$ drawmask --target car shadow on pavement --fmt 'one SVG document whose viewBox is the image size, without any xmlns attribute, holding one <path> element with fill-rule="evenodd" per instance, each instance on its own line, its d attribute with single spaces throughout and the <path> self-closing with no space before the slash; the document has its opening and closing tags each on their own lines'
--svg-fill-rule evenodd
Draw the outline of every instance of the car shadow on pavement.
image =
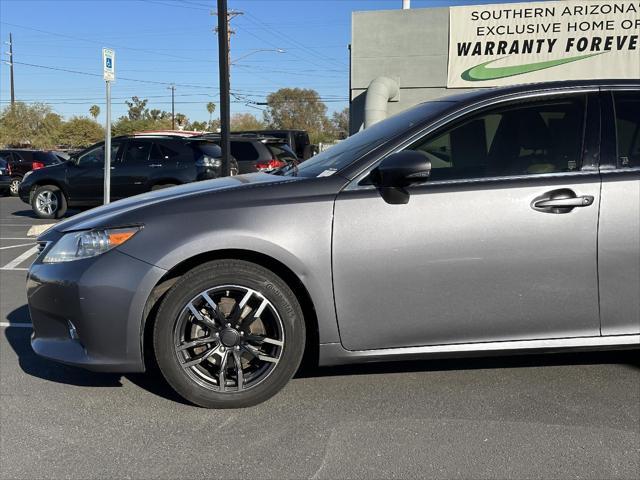
<svg viewBox="0 0 640 480">
<path fill-rule="evenodd" d="M 19 365 L 23 372 L 31 376 L 58 383 L 84 387 L 123 387 L 122 379 L 125 378 L 146 391 L 169 400 L 183 403 L 187 403 L 173 391 L 156 369 L 152 368 L 150 372 L 124 374 L 95 372 L 54 362 L 38 356 L 33 351 L 30 344 L 31 329 L 6 327 L 5 332 L 5 337 L 17 356 Z M 20 324 L 29 323 L 28 306 L 24 305 L 7 314 L 6 321 L 10 324 Z"/>
<path fill-rule="evenodd" d="M 640 370 L 640 356 L 637 350 L 582 352 L 475 358 L 412 360 L 391 362 L 359 364 L 329 367 L 317 367 L 306 364 L 296 373 L 295 378 L 309 378 L 339 376 L 457 370 L 490 369 L 580 365 L 603 364 L 626 364 Z M 144 390 L 166 399 L 187 404 L 167 383 L 153 364 L 147 373 L 118 374 L 95 372 L 60 364 L 37 356 L 30 347 L 30 329 L 5 327 L 5 335 L 9 343 L 17 355 L 20 368 L 28 375 L 55 382 L 77 386 L 96 387 L 121 387 L 123 377 Z M 10 324 L 20 324 L 29 322 L 28 306 L 24 305 L 10 312 L 6 319 Z"/>
<path fill-rule="evenodd" d="M 601 351 L 516 355 L 502 356 L 456 358 L 442 359 L 425 359 L 356 364 L 326 367 L 306 368 L 302 369 L 296 374 L 296 378 L 323 377 L 399 373 L 459 370 L 494 369 L 506 369 L 536 367 L 584 365 L 613 364 L 625 364 L 640 370 L 640 354 L 637 350 Z"/>
</svg>

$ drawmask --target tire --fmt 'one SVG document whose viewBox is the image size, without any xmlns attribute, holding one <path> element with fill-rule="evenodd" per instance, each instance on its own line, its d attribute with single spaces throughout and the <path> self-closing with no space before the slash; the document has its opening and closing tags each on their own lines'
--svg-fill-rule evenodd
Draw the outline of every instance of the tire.
<svg viewBox="0 0 640 480">
<path fill-rule="evenodd" d="M 151 191 L 161 190 L 167 188 L 173 187 L 179 185 L 175 183 L 167 183 L 165 184 L 160 184 L 152 186 Z"/>
<path fill-rule="evenodd" d="M 52 185 L 45 185 L 36 188 L 31 197 L 31 205 L 34 212 L 39 218 L 46 219 L 57 219 L 63 217 L 67 210 L 67 202 L 66 197 L 59 187 Z"/>
<path fill-rule="evenodd" d="M 244 408 L 264 402 L 282 389 L 298 369 L 303 355 L 305 340 L 305 327 L 302 310 L 294 294 L 284 281 L 272 272 L 258 265 L 245 261 L 228 259 L 212 261 L 195 268 L 182 276 L 167 293 L 159 308 L 153 334 L 154 353 L 162 375 L 177 393 L 193 404 L 207 408 Z M 208 344 L 190 348 L 197 342 Z M 209 299 L 216 306 L 218 314 L 212 307 Z M 206 292 L 207 300 L 201 292 Z M 200 314 L 199 320 L 194 311 Z"/>
<path fill-rule="evenodd" d="M 230 176 L 235 176 L 239 174 L 239 166 L 237 160 L 234 158 L 232 158 L 230 162 Z"/>
<path fill-rule="evenodd" d="M 18 177 L 12 177 L 11 180 L 10 187 L 9 185 L 8 191 L 10 196 L 15 197 L 19 195 L 19 187 L 22 180 L 22 178 Z"/>
</svg>

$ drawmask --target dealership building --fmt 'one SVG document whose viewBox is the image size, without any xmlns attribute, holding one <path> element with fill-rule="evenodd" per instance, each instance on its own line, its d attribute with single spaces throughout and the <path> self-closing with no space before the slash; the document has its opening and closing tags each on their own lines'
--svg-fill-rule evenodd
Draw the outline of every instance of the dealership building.
<svg viewBox="0 0 640 480">
<path fill-rule="evenodd" d="M 470 89 L 512 84 L 555 80 L 607 78 L 640 78 L 640 2 L 627 0 L 609 1 L 578 0 L 514 3 L 442 8 L 410 8 L 409 1 L 405 0 L 397 10 L 354 12 L 352 16 L 352 39 L 350 47 L 350 129 L 352 134 L 378 121 L 421 102 Z"/>
</svg>

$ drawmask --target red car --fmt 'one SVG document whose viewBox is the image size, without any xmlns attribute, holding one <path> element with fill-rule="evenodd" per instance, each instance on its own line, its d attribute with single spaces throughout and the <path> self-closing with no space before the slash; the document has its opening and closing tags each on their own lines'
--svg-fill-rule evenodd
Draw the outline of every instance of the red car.
<svg viewBox="0 0 640 480">
<path fill-rule="evenodd" d="M 0 151 L 0 155 L 7 160 L 8 164 L 7 174 L 10 176 L 9 192 L 11 196 L 17 196 L 19 187 L 23 177 L 28 171 L 35 170 L 51 165 L 61 163 L 61 159 L 52 152 L 39 150 L 17 149 L 5 149 Z"/>
</svg>

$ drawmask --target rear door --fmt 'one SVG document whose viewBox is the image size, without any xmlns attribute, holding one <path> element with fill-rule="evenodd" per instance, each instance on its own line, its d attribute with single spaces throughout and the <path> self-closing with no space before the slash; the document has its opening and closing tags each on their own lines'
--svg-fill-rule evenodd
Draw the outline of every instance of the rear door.
<svg viewBox="0 0 640 480">
<path fill-rule="evenodd" d="M 602 335 L 640 334 L 640 91 L 619 89 L 602 92 L 603 114 L 603 148 L 601 172 L 602 179 L 601 209 L 598 247 Z"/>
</svg>

